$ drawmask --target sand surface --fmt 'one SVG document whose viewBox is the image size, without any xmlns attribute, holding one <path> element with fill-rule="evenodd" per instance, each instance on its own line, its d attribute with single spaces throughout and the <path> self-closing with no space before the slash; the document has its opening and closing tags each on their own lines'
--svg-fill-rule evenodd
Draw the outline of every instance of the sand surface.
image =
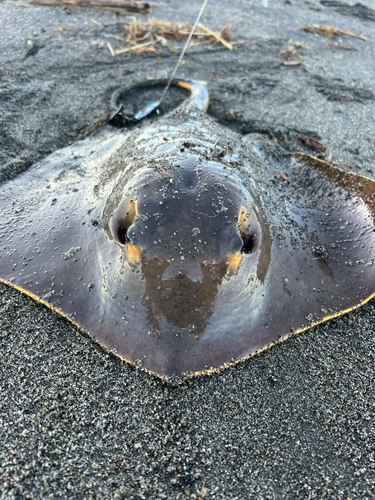
<svg viewBox="0 0 375 500">
<path fill-rule="evenodd" d="M 356 311 L 316 327 L 230 369 L 171 386 L 120 361 L 77 332 L 68 321 L 8 286 L 0 285 L 0 365 L 0 499 L 78 498 L 139 499 L 187 498 L 238 499 L 324 498 L 335 499 L 375 498 L 374 386 L 375 344 L 375 303 L 374 299 Z M 214 29 L 228 24 L 239 43 L 232 52 L 219 45 L 198 44 L 189 51 L 178 75 L 208 81 L 211 100 L 209 114 L 239 133 L 262 133 L 288 151 L 308 151 L 298 140 L 299 136 L 314 136 L 327 147 L 326 156 L 349 170 L 375 178 L 375 14 L 375 1 L 367 0 L 367 8 L 329 1 L 270 0 L 268 9 L 256 1 L 219 2 L 209 4 L 201 22 Z M 120 36 L 124 17 L 101 11 L 31 6 L 22 1 L 0 3 L 0 181 L 6 182 L 55 150 L 80 140 L 105 124 L 111 111 L 110 96 L 118 86 L 150 77 L 166 78 L 179 53 L 156 45 L 157 52 L 112 57 L 106 45 L 109 39 L 116 50 L 124 46 L 119 40 L 104 35 Z M 152 17 L 172 21 L 193 21 L 200 2 L 161 1 L 154 7 Z M 330 25 L 367 38 L 343 37 L 331 40 L 298 30 L 306 25 Z M 279 54 L 292 46 L 300 53 L 294 58 Z M 285 66 L 287 62 L 300 61 L 301 65 Z"/>
</svg>

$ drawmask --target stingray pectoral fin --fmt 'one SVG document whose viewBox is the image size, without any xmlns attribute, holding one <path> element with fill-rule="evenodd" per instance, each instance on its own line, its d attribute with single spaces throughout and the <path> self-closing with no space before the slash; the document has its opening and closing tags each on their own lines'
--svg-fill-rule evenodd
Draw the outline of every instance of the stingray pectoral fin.
<svg viewBox="0 0 375 500">
<path fill-rule="evenodd" d="M 375 220 L 375 182 L 371 179 L 351 172 L 347 172 L 336 167 L 333 167 L 328 163 L 317 158 L 299 153 L 294 153 L 293 157 L 318 172 L 326 179 L 327 187 L 333 183 L 337 186 L 341 188 L 350 195 L 355 196 L 362 200 Z"/>
<path fill-rule="evenodd" d="M 123 348 L 125 322 L 123 318 L 125 309 L 133 306 L 131 294 L 132 289 L 137 290 L 137 283 L 133 284 L 132 275 L 128 281 L 131 290 L 121 284 L 122 257 L 123 251 L 103 230 L 101 217 L 107 193 L 105 189 L 111 190 L 111 177 L 101 184 L 101 165 L 104 158 L 113 153 L 124 137 L 115 132 L 106 130 L 94 137 L 55 153 L 42 162 L 0 188 L 0 211 L 2 215 L 0 226 L 1 251 L 0 256 L 0 279 L 64 316 L 86 331 L 102 345 L 109 349 L 119 349 L 123 357 L 132 359 L 132 349 L 128 352 Z M 146 330 L 145 325 L 138 321 L 139 328 Z"/>
<path fill-rule="evenodd" d="M 297 163 L 288 176 L 290 183 L 287 204 L 279 209 L 285 216 L 275 215 L 273 222 L 275 228 L 271 262 L 266 281 L 268 288 L 263 305 L 262 314 L 266 328 L 263 332 L 263 346 L 276 342 L 278 333 L 280 338 L 285 338 L 292 332 L 300 331 L 356 308 L 375 295 L 375 214 L 374 210 L 375 181 L 334 168 L 319 160 L 299 157 Z"/>
<path fill-rule="evenodd" d="M 85 331 L 106 349 L 114 351 L 124 359 L 132 363 L 148 354 L 148 347 L 153 341 L 148 338 L 147 319 L 139 299 L 142 295 L 142 284 L 136 271 L 132 272 L 128 263 L 123 261 L 123 248 L 108 237 L 101 227 L 100 218 L 104 202 L 89 195 L 86 178 L 75 177 L 74 189 L 67 189 L 66 178 L 60 178 L 52 195 L 47 187 L 52 182 L 49 174 L 54 168 L 49 160 L 50 169 L 37 166 L 7 185 L 8 189 L 0 192 L 0 206 L 5 219 L 1 226 L 0 236 L 4 242 L 0 260 L 0 276 L 2 280 L 67 318 Z M 86 166 L 87 177 L 96 170 L 94 164 L 91 171 L 91 166 Z M 132 245 L 130 253 L 134 259 L 139 253 Z M 89 182 L 90 187 L 95 186 L 98 179 L 92 178 Z M 44 194 L 40 197 L 39 190 Z"/>
</svg>

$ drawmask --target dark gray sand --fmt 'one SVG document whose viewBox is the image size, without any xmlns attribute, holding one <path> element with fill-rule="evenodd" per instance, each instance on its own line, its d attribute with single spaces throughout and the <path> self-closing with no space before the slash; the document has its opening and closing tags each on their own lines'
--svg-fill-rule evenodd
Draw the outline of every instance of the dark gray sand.
<svg viewBox="0 0 375 500">
<path fill-rule="evenodd" d="M 375 300 L 355 311 L 305 332 L 223 372 L 171 386 L 120 361 L 77 332 L 69 322 L 15 290 L 0 285 L 1 382 L 0 415 L 0 499 L 78 498 L 138 499 L 189 498 L 262 499 L 297 498 L 362 499 L 375 497 L 374 381 L 375 351 Z M 208 5 L 202 23 L 214 28 L 230 23 L 237 39 L 246 42 L 231 52 L 220 46 L 201 45 L 191 48 L 179 75 L 208 81 L 211 98 L 209 113 L 238 132 L 261 132 L 288 151 L 308 151 L 298 140 L 299 136 L 313 135 L 327 147 L 326 157 L 353 171 L 375 178 L 375 15 L 375 2 L 367 0 L 367 8 L 336 2 L 306 2 L 271 0 L 267 10 L 257 1 L 218 2 Z M 0 4 L 0 180 L 13 178 L 51 152 L 86 136 L 105 123 L 110 113 L 110 95 L 120 84 L 166 76 L 178 55 L 167 48 L 157 48 L 157 52 L 112 57 L 105 45 L 109 39 L 116 50 L 122 43 L 103 35 L 119 35 L 124 17 L 98 11 L 30 6 L 24 3 L 6 1 Z M 153 11 L 153 18 L 192 21 L 200 2 L 159 2 Z M 368 41 L 345 36 L 338 40 L 321 38 L 298 30 L 305 24 L 327 24 L 366 37 Z M 301 53 L 300 66 L 284 66 L 281 62 L 293 60 L 279 54 L 293 44 Z M 89 20 L 93 18 L 103 24 L 102 29 Z"/>
</svg>

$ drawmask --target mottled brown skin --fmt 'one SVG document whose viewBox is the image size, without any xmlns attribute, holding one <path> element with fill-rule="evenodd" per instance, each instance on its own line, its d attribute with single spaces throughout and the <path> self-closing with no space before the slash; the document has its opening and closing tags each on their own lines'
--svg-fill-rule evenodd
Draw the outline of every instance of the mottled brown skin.
<svg viewBox="0 0 375 500">
<path fill-rule="evenodd" d="M 93 137 L 57 152 L 0 189 L 1 225 L 0 278 L 69 318 L 104 346 L 129 361 L 165 378 L 208 371 L 247 357 L 289 335 L 359 306 L 375 294 L 375 182 L 334 168 L 321 161 L 301 156 L 294 159 L 276 158 L 269 145 L 259 137 L 244 139 L 222 127 L 203 113 L 209 99 L 200 85 L 182 82 L 193 87 L 193 98 L 171 114 L 138 130 L 126 133 L 105 128 Z M 287 183 L 278 176 L 280 169 L 287 175 Z"/>
</svg>

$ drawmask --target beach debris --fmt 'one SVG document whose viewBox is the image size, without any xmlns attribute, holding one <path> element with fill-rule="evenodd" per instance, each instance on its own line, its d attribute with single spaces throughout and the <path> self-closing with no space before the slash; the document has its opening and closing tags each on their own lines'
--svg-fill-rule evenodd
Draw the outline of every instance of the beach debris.
<svg viewBox="0 0 375 500">
<path fill-rule="evenodd" d="M 32 4 L 51 6 L 83 7 L 103 10 L 107 10 L 118 13 L 138 13 L 146 15 L 151 13 L 151 8 L 150 4 L 142 1 L 134 0 L 26 0 Z"/>
<path fill-rule="evenodd" d="M 281 64 L 284 66 L 298 66 L 302 64 L 302 62 L 300 61 L 285 61 Z"/>
<path fill-rule="evenodd" d="M 326 151 L 326 147 L 322 144 L 316 139 L 312 137 L 298 137 L 298 141 L 299 141 L 311 149 L 312 149 L 320 153 L 324 153 Z"/>
<path fill-rule="evenodd" d="M 149 41 L 151 42 L 148 42 L 136 45 L 122 49 L 114 51 L 114 56 L 119 55 L 131 52 L 135 52 L 138 51 L 143 48 L 153 44 L 155 42 Z"/>
<path fill-rule="evenodd" d="M 284 50 L 280 52 L 280 55 L 286 57 L 290 57 L 294 58 L 302 56 L 301 55 L 297 48 L 295 46 L 291 45 L 290 45 L 287 50 Z"/>
<path fill-rule="evenodd" d="M 367 38 L 357 34 L 348 31 L 333 27 L 324 25 L 317 25 L 313 26 L 304 26 L 299 29 L 302 31 L 316 34 L 317 35 L 323 36 L 327 38 L 339 38 L 343 36 L 347 36 L 357 38 L 367 42 Z"/>
<path fill-rule="evenodd" d="M 199 22 L 198 27 L 209 35 L 215 40 L 225 46 L 228 50 L 233 50 L 233 46 L 225 40 L 224 39 L 220 34 L 211 30 Z M 228 29 L 226 26 L 226 31 L 225 29 L 224 33 L 228 34 Z"/>
<path fill-rule="evenodd" d="M 100 27 L 101 28 L 105 27 L 104 26 L 103 24 L 93 18 L 91 18 L 90 21 L 91 22 L 96 25 Z"/>
<path fill-rule="evenodd" d="M 109 51 L 113 58 L 114 56 L 115 58 L 115 54 L 116 55 L 110 42 L 107 42 L 107 46 Z"/>
<path fill-rule="evenodd" d="M 123 24 L 124 41 L 131 45 L 138 45 L 147 42 L 151 42 L 154 44 L 159 44 L 164 47 L 169 46 L 171 40 L 176 41 L 185 41 L 189 36 L 192 26 L 188 23 L 176 23 L 155 19 L 149 19 L 145 21 L 135 18 L 128 22 Z M 235 39 L 231 34 L 229 25 L 226 25 L 218 32 L 212 30 L 200 23 L 192 35 L 195 40 L 200 40 L 209 43 L 220 43 L 229 50 L 233 50 L 233 46 L 230 42 Z"/>
</svg>

